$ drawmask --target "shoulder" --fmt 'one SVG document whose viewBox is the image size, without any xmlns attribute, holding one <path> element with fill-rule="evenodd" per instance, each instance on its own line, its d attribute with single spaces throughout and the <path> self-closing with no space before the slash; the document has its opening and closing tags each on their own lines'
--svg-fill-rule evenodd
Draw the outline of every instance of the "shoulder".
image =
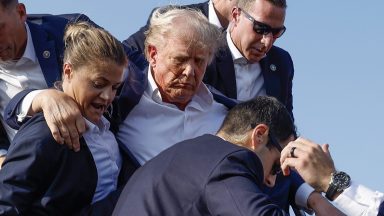
<svg viewBox="0 0 384 216">
<path fill-rule="evenodd" d="M 49 128 L 42 113 L 39 113 L 26 122 L 20 129 L 13 140 L 10 146 L 9 153 L 7 157 L 13 154 L 13 152 L 25 152 L 29 154 L 33 152 L 49 151 L 51 153 L 46 156 L 53 154 L 58 150 L 64 147 L 56 142 L 53 137 Z"/>
<path fill-rule="evenodd" d="M 27 20 L 28 25 L 33 28 L 40 28 L 47 32 L 47 33 L 60 36 L 62 41 L 62 36 L 64 32 L 66 25 L 71 22 L 86 21 L 92 23 L 92 24 L 97 26 L 90 18 L 83 14 L 80 14 L 76 13 L 74 14 L 63 14 L 59 15 L 43 14 L 32 14 L 28 15 Z"/>
<path fill-rule="evenodd" d="M 204 15 L 208 16 L 208 5 L 209 1 L 204 2 L 195 4 L 185 5 L 186 8 L 189 8 L 198 9 L 202 11 Z"/>
<path fill-rule="evenodd" d="M 54 23 L 64 23 L 80 21 L 91 21 L 90 18 L 83 14 L 75 13 L 71 14 L 62 14 L 58 15 L 46 14 L 28 14 L 27 20 L 32 23 L 37 24 L 41 24 L 41 25 L 45 24 Z"/>
<path fill-rule="evenodd" d="M 285 50 L 281 48 L 276 46 L 272 46 L 272 47 L 267 54 L 268 57 L 275 58 L 287 58 L 291 59 L 291 57 L 288 51 Z"/>
</svg>

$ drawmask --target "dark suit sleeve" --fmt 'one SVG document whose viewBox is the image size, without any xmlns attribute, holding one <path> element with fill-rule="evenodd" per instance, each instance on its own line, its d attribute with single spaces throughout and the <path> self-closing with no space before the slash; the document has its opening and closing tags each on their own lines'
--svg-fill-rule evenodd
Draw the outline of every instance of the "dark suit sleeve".
<svg viewBox="0 0 384 216">
<path fill-rule="evenodd" d="M 52 137 L 43 136 L 39 139 L 31 134 L 32 130 L 36 130 L 42 132 L 38 134 L 45 134 L 41 127 L 33 127 L 22 131 L 16 136 L 8 152 L 7 157 L 0 172 L 0 215 L 12 215 L 16 213 L 21 215 L 25 215 L 25 211 L 28 211 L 36 200 L 47 187 L 52 178 L 54 168 L 56 163 L 59 158 L 58 151 L 51 148 L 62 148 L 59 144 L 55 143 Z M 46 213 L 48 214 L 48 209 Z"/>
<path fill-rule="evenodd" d="M 378 216 L 384 216 L 384 202 L 382 202 L 379 208 Z"/>
<path fill-rule="evenodd" d="M 263 181 L 262 166 L 260 161 L 251 161 L 243 160 L 242 158 L 252 157 L 249 152 L 238 152 L 229 156 L 219 164 L 213 173 L 209 182 L 206 186 L 204 196 L 206 200 L 208 210 L 213 215 L 241 215 L 245 216 L 256 215 L 260 216 L 265 215 L 271 216 L 274 215 L 287 215 L 285 212 L 272 202 L 268 196 L 262 192 L 259 186 L 261 185 Z"/>
<path fill-rule="evenodd" d="M 29 90 L 25 90 L 20 92 L 12 98 L 6 107 L 4 113 L 4 119 L 8 125 L 14 129 L 18 130 L 21 126 L 24 123 L 22 122 L 18 122 L 17 119 L 17 109 L 20 104 L 26 95 L 32 91 L 34 90 L 30 89 Z"/>
</svg>

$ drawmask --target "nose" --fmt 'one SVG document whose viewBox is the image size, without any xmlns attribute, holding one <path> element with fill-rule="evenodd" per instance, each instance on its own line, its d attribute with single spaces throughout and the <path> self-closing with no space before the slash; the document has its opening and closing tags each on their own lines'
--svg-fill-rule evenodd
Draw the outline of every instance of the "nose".
<svg viewBox="0 0 384 216">
<path fill-rule="evenodd" d="M 108 104 L 111 103 L 114 98 L 116 93 L 112 88 L 112 87 L 108 88 L 105 88 L 100 94 L 100 98 L 101 98 L 106 101 L 107 101 Z"/>
<path fill-rule="evenodd" d="M 274 187 L 276 180 L 277 175 L 273 175 L 269 174 L 269 175 L 265 177 L 264 182 L 265 185 L 272 188 L 273 187 Z"/>
<path fill-rule="evenodd" d="M 183 74 L 187 77 L 195 76 L 195 65 L 194 67 L 193 63 L 188 63 L 185 68 L 183 72 Z"/>
<path fill-rule="evenodd" d="M 267 46 L 267 48 L 271 46 L 273 44 L 274 40 L 272 33 L 270 31 L 270 33 L 263 35 L 262 40 L 261 38 L 261 43 L 263 43 L 266 48 Z"/>
</svg>

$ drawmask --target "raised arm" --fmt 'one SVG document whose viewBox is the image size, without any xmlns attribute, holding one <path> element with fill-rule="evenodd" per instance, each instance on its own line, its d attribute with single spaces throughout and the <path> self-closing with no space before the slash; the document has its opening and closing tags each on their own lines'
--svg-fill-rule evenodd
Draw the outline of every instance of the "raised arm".
<svg viewBox="0 0 384 216">
<path fill-rule="evenodd" d="M 379 215 L 384 213 L 380 208 L 384 200 L 384 194 L 380 192 L 370 189 L 353 181 L 345 180 L 350 176 L 342 175 L 338 176 L 343 176 L 344 180 L 331 180 L 332 176 L 337 175 L 334 163 L 330 154 L 328 144 L 319 145 L 309 140 L 301 138 L 289 143 L 283 150 L 281 156 L 281 162 L 284 175 L 289 173 L 289 167 L 296 169 L 306 182 L 316 189 L 319 192 L 327 192 L 332 182 L 339 182 L 338 185 L 343 185 L 343 182 L 350 182 L 340 187 L 340 191 L 336 191 L 332 196 L 328 196 L 337 206 L 340 210 L 351 216 L 358 215 Z M 320 204 L 321 208 L 324 208 L 324 204 Z M 318 201 L 316 205 L 320 205 Z"/>
</svg>

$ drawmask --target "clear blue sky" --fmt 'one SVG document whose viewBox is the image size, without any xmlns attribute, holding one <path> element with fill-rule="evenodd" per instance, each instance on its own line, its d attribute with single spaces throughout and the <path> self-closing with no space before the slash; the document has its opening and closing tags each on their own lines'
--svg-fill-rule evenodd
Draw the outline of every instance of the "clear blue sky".
<svg viewBox="0 0 384 216">
<path fill-rule="evenodd" d="M 382 67 L 384 44 L 384 14 L 382 10 L 384 6 L 384 1 L 380 0 L 362 1 L 310 1 L 288 0 L 288 6 L 286 20 L 287 32 L 275 44 L 290 52 L 295 66 L 294 86 L 293 91 L 295 120 L 300 134 L 319 143 L 329 143 L 332 154 L 339 169 L 348 172 L 353 179 L 374 189 L 384 192 L 384 174 L 381 163 L 384 152 L 384 143 L 380 134 L 384 132 L 384 104 L 383 100 L 384 86 L 384 71 Z M 88 0 L 76 0 L 24 1 L 20 0 L 26 4 L 28 13 L 48 13 L 55 14 L 76 12 L 85 14 L 98 24 L 108 30 L 120 40 L 125 39 L 145 24 L 151 10 L 155 7 L 171 3 L 176 4 L 186 4 L 202 2 L 198 0 L 145 0 L 139 1 L 117 0 L 112 1 Z"/>
</svg>

